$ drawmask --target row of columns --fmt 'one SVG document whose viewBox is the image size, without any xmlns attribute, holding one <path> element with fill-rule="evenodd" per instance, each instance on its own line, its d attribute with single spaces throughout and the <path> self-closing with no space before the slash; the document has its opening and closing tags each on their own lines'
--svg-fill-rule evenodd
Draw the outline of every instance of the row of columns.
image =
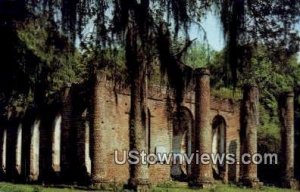
<svg viewBox="0 0 300 192">
<path fill-rule="evenodd" d="M 280 99 L 281 127 L 281 134 L 282 142 L 281 140 L 282 156 L 282 186 L 285 187 L 295 189 L 298 187 L 298 183 L 294 178 L 294 96 L 293 92 L 286 92 Z M 197 148 L 200 153 L 200 155 L 204 153 L 211 154 L 211 140 L 212 130 L 210 124 L 210 90 L 209 71 L 206 69 L 199 69 L 196 73 L 195 107 L 196 135 L 199 139 Z M 250 154 L 252 156 L 257 153 L 257 130 L 259 126 L 259 91 L 258 87 L 251 85 L 246 85 L 244 88 L 243 99 L 241 105 L 241 126 L 242 136 L 241 138 L 242 148 L 241 152 Z M 257 165 L 253 163 L 241 165 L 241 172 L 240 181 L 243 185 L 256 188 L 262 185 L 257 176 Z M 201 187 L 207 187 L 213 185 L 212 164 L 199 164 L 196 176 L 196 184 Z"/>
<path fill-rule="evenodd" d="M 0 151 L 1 155 L 0 164 L 0 174 L 1 180 L 12 180 L 10 181 L 25 180 L 31 182 L 43 181 L 56 182 L 71 182 L 76 181 L 75 174 L 71 174 L 71 169 L 75 170 L 71 163 L 78 159 L 76 166 L 80 166 L 85 167 L 85 173 L 79 173 L 85 176 L 88 181 L 91 169 L 90 156 L 89 125 L 86 110 L 82 117 L 79 117 L 80 124 L 76 128 L 77 132 L 81 134 L 79 139 L 75 141 L 78 146 L 73 146 L 74 142 L 70 141 L 73 135 L 75 127 L 71 131 L 71 123 L 75 119 L 72 115 L 70 88 L 67 88 L 63 95 L 63 103 L 62 110 L 56 114 L 53 122 L 49 117 L 41 118 L 41 115 L 32 113 L 25 117 L 18 116 L 12 119 L 9 114 L 7 119 L 3 121 L 7 123 L 1 124 L 0 137 Z"/>
<path fill-rule="evenodd" d="M 16 131 L 9 133 L 12 127 L 1 127 L 0 152 L 1 154 L 0 165 L 0 180 L 10 180 L 15 181 L 23 178 L 27 181 L 32 182 L 43 181 L 49 179 L 49 181 L 60 182 L 57 180 L 51 180 L 59 177 L 64 182 L 69 182 L 69 177 L 71 176 L 63 172 L 65 170 L 62 169 L 64 165 L 62 157 L 63 150 L 61 145 L 63 138 L 61 127 L 61 122 L 62 116 L 58 115 L 55 119 L 55 123 L 52 135 L 48 135 L 52 141 L 52 144 L 48 143 L 50 151 L 46 152 L 50 155 L 45 154 L 42 148 L 47 143 L 41 143 L 43 142 L 41 134 L 41 119 L 35 119 L 29 130 L 30 135 L 24 135 L 22 124 L 17 127 Z M 91 167 L 89 149 L 89 127 L 87 124 L 84 130 L 84 135 L 82 135 L 84 143 L 81 143 L 84 151 L 79 155 L 84 155 L 82 162 L 81 162 L 85 168 L 86 176 L 90 175 Z M 51 164 L 43 164 L 47 162 Z M 14 137 L 13 134 L 17 134 Z"/>
</svg>

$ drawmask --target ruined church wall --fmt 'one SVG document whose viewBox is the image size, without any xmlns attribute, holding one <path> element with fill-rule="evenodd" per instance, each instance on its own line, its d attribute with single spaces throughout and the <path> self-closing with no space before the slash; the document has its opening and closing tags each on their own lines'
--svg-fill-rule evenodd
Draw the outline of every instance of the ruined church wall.
<svg viewBox="0 0 300 192">
<path fill-rule="evenodd" d="M 64 116 L 63 104 L 52 106 L 46 106 L 43 110 L 35 112 L 28 110 L 22 118 L 17 120 L 23 124 L 22 140 L 21 171 L 20 175 L 17 175 L 15 170 L 16 138 L 18 124 L 14 125 L 7 123 L 1 125 L 1 147 L 0 152 L 4 151 L 6 155 L 5 163 L 6 165 L 5 174 L 2 170 L 1 178 L 12 181 L 15 181 L 17 177 L 24 181 L 42 181 L 59 182 L 61 183 L 86 180 L 88 182 L 91 175 L 91 152 L 90 137 L 91 131 L 89 97 L 89 93 L 82 93 L 76 89 L 70 89 L 72 110 L 67 116 Z M 117 165 L 114 161 L 115 149 L 120 156 L 119 159 L 123 158 L 123 152 L 129 150 L 129 129 L 130 95 L 128 89 L 116 89 L 109 81 L 105 85 L 102 98 L 104 108 L 103 119 L 104 128 L 103 133 L 104 135 L 102 143 L 104 144 L 106 154 L 102 163 L 106 170 L 106 177 L 108 182 L 124 184 L 128 182 L 129 176 L 129 166 L 127 162 L 123 165 Z M 166 94 L 167 90 L 162 87 L 151 87 L 149 90 L 148 109 L 150 113 L 150 146 L 149 153 L 164 152 L 172 152 L 173 122 L 172 116 L 176 109 L 174 101 Z M 239 153 L 239 129 L 240 125 L 239 118 L 239 104 L 226 100 L 211 98 L 210 123 L 217 115 L 221 115 L 226 120 L 226 139 L 227 151 L 231 151 L 230 146 L 233 141 L 237 144 L 236 152 Z M 38 137 L 40 145 L 37 149 L 39 151 L 38 162 L 38 176 L 31 172 L 32 130 L 34 122 L 38 117 L 40 120 L 39 133 Z M 150 182 L 154 184 L 169 181 L 170 179 L 171 166 L 166 164 L 157 164 L 153 165 L 149 165 Z M 53 164 L 53 134 L 55 119 L 58 115 L 62 115 L 62 121 L 68 122 L 69 127 L 64 129 L 66 123 L 62 122 L 60 127 L 61 133 L 59 164 Z M 194 121 L 195 105 L 194 92 L 187 92 L 183 103 L 183 107 L 187 108 L 190 112 Z M 3 149 L 3 131 L 7 129 L 7 134 L 6 149 Z M 72 149 L 67 154 L 63 154 L 64 147 Z M 233 168 L 234 175 L 238 175 L 237 170 L 238 165 Z M 66 141 L 66 134 L 72 137 Z M 70 133 L 64 133 L 65 129 Z M 65 142 L 68 146 L 64 146 Z M 63 173 L 67 170 L 67 174 Z M 70 166 L 70 173 L 68 170 Z"/>
</svg>

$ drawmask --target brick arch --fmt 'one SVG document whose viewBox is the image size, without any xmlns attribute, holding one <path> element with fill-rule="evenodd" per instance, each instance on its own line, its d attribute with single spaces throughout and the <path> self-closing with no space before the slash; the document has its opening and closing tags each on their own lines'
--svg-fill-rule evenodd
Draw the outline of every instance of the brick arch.
<svg viewBox="0 0 300 192">
<path fill-rule="evenodd" d="M 224 117 L 218 114 L 219 115 L 214 116 L 214 117 L 211 124 L 212 124 L 212 153 L 215 154 L 221 155 L 225 155 L 226 151 L 226 139 L 227 141 L 226 134 L 227 130 L 227 125 L 226 121 Z M 219 162 L 218 164 L 214 164 L 213 167 L 213 171 L 215 179 L 220 179 L 224 180 L 226 171 L 226 163 L 224 162 Z"/>
<path fill-rule="evenodd" d="M 172 152 L 179 153 L 185 153 L 190 156 L 194 149 L 194 120 L 193 115 L 189 108 L 185 107 L 186 106 L 181 106 L 178 111 L 173 112 L 173 116 L 172 147 Z M 192 173 L 192 169 L 191 165 L 187 165 L 183 166 L 174 165 L 172 166 L 171 167 L 171 174 L 175 179 L 184 180 L 187 178 L 185 177 L 190 177 Z"/>
<path fill-rule="evenodd" d="M 222 123 L 225 123 L 225 127 L 227 127 L 227 121 L 224 115 L 222 115 L 218 114 L 214 116 L 212 120 L 212 125 L 213 127 L 215 123 L 216 124 L 222 121 Z"/>
</svg>

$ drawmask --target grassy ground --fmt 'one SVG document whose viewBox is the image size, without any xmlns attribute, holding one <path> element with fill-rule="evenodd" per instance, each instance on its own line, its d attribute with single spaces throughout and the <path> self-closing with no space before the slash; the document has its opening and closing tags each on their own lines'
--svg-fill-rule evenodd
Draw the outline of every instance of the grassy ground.
<svg viewBox="0 0 300 192">
<path fill-rule="evenodd" d="M 213 189 L 198 190 L 194 189 L 189 189 L 187 185 L 185 184 L 179 183 L 175 183 L 171 182 L 173 183 L 168 183 L 157 186 L 152 189 L 153 192 L 194 192 L 198 191 L 209 192 L 250 192 L 255 191 L 276 192 L 291 192 L 291 190 L 272 187 L 263 187 L 260 189 L 256 190 L 238 187 L 233 185 L 232 186 L 228 185 L 221 184 L 217 184 L 215 188 Z M 4 183 L 0 183 L 0 192 L 75 192 L 92 191 L 90 190 L 83 190 L 68 188 L 58 188 L 44 187 L 37 185 L 28 185 L 18 184 Z"/>
<path fill-rule="evenodd" d="M 153 192 L 194 192 L 198 191 L 209 192 L 251 192 L 256 191 L 275 192 L 291 192 L 292 190 L 285 189 L 272 187 L 263 187 L 259 189 L 255 190 L 255 189 L 244 188 L 232 185 L 233 186 L 225 185 L 220 185 L 222 184 L 215 186 L 215 188 L 211 189 L 202 189 L 204 190 L 191 189 L 187 187 L 184 186 L 180 187 L 176 186 L 178 187 L 170 186 L 172 187 L 157 187 L 153 189 Z"/>
<path fill-rule="evenodd" d="M 0 185 L 0 192 L 83 192 L 80 190 L 78 190 L 70 188 L 57 188 L 45 187 L 38 185 L 31 185 L 19 184 L 5 183 L 1 182 Z"/>
</svg>

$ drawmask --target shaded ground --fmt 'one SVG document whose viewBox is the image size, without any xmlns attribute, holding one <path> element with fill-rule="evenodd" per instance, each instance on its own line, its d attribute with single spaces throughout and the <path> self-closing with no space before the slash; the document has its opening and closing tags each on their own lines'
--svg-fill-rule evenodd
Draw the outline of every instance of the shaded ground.
<svg viewBox="0 0 300 192">
<path fill-rule="evenodd" d="M 217 184 L 215 188 L 213 189 L 199 190 L 193 189 L 189 189 L 187 185 L 184 183 L 179 183 L 169 182 L 171 183 L 166 183 L 153 188 L 152 191 L 155 192 L 194 192 L 198 191 L 209 192 L 241 192 L 239 191 L 246 192 L 258 191 L 273 192 L 291 192 L 291 190 L 272 187 L 264 187 L 258 190 L 249 189 L 245 188 L 241 188 L 234 185 L 231 185 Z M 32 185 L 16 184 L 0 182 L 0 192 L 79 192 L 90 191 L 92 190 L 82 189 L 73 189 L 69 187 L 63 188 L 45 187 L 38 185 Z"/>
</svg>

